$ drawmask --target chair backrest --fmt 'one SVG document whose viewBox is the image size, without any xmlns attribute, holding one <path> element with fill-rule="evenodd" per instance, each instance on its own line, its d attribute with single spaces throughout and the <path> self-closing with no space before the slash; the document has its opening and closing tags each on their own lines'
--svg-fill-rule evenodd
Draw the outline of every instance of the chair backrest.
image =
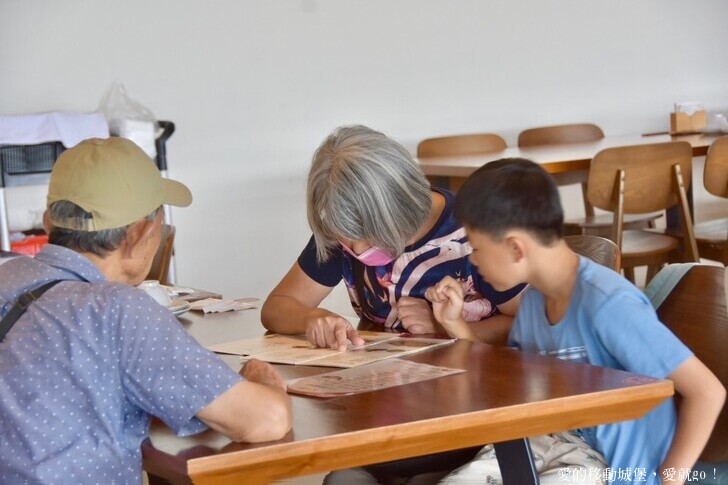
<svg viewBox="0 0 728 485">
<path fill-rule="evenodd" d="M 162 235 L 159 247 L 153 260 L 152 265 L 146 279 L 151 280 L 157 280 L 164 284 L 171 284 L 168 278 L 176 231 L 174 225 L 162 224 Z"/>
<path fill-rule="evenodd" d="M 708 151 L 705 163 L 704 176 L 704 185 L 707 191 L 716 196 L 724 198 L 728 198 L 728 136 L 724 136 L 714 141 Z"/>
<path fill-rule="evenodd" d="M 615 192 L 619 186 L 619 172 L 624 172 L 624 213 L 645 213 L 659 211 L 678 203 L 674 183 L 673 167 L 679 166 L 683 184 L 689 187 L 692 173 L 692 147 L 686 142 L 668 142 L 662 143 L 610 148 L 601 151 L 591 160 L 588 183 L 588 199 L 594 206 L 604 210 L 615 211 Z"/>
<path fill-rule="evenodd" d="M 568 124 L 537 127 L 524 130 L 518 136 L 518 146 L 522 148 L 537 146 L 589 142 L 604 139 L 604 134 L 600 127 L 591 123 L 578 123 L 576 124 Z M 559 186 L 581 184 L 585 213 L 586 217 L 595 217 L 594 207 L 588 202 L 586 195 L 587 189 L 586 180 L 587 174 L 583 171 L 575 171 L 555 174 L 551 174 Z"/>
<path fill-rule="evenodd" d="M 504 150 L 507 146 L 505 140 L 497 134 L 484 133 L 476 134 L 458 135 L 430 138 L 424 140 L 418 144 L 417 151 L 417 156 L 421 158 L 446 156 L 469 155 L 474 155 L 495 152 Z"/>
<path fill-rule="evenodd" d="M 529 147 L 533 146 L 572 143 L 578 143 L 594 141 L 604 138 L 604 134 L 601 128 L 594 124 L 588 123 L 581 123 L 577 124 L 569 124 L 538 127 L 525 130 L 520 133 L 518 139 L 518 147 Z"/>
<path fill-rule="evenodd" d="M 563 239 L 573 251 L 590 259 L 617 272 L 621 271 L 621 253 L 616 243 L 606 238 L 592 235 L 566 235 Z"/>
<path fill-rule="evenodd" d="M 725 279 L 725 268 L 717 266 L 694 265 L 674 288 L 657 310 L 658 315 L 663 323 L 715 374 L 724 386 L 728 389 L 728 360 L 725 355 L 728 344 L 728 313 L 724 283 Z M 728 405 L 721 412 L 710 439 L 701 456 L 701 460 L 711 462 L 728 461 Z"/>
<path fill-rule="evenodd" d="M 686 187 L 690 185 L 692 169 L 692 147 L 686 142 L 661 143 L 611 148 L 600 151 L 592 160 L 590 165 L 587 196 L 589 203 L 598 208 L 614 212 L 614 219 L 611 239 L 622 249 L 623 220 L 625 214 L 641 214 L 663 210 L 678 205 L 685 254 L 689 261 L 698 261 L 698 253 L 694 235 L 693 223 L 688 204 Z"/>
</svg>

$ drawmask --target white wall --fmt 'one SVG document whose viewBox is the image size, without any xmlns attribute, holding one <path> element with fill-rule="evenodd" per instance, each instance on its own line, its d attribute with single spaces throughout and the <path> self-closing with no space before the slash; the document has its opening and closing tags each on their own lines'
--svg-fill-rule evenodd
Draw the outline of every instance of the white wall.
<svg viewBox="0 0 728 485">
<path fill-rule="evenodd" d="M 0 0 L 0 115 L 56 110 L 91 111 L 114 78 L 123 81 L 131 95 L 153 110 L 158 117 L 175 121 L 178 130 L 167 145 L 171 176 L 189 184 L 196 199 L 190 208 L 176 210 L 178 280 L 189 284 L 221 291 L 230 296 L 265 296 L 293 262 L 308 238 L 304 204 L 305 176 L 313 149 L 336 125 L 361 122 L 383 131 L 413 149 L 419 139 L 433 135 L 487 130 L 502 133 L 512 144 L 522 127 L 573 121 L 595 121 L 610 135 L 666 130 L 672 103 L 677 100 L 701 100 L 709 110 L 728 112 L 727 2 L 716 0 L 575 1 L 299 0 L 122 0 Z"/>
</svg>

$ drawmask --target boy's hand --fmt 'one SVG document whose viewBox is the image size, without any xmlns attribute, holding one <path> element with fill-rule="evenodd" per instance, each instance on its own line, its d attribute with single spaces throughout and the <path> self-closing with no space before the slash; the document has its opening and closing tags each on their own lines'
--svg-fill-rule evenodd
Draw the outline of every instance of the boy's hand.
<svg viewBox="0 0 728 485">
<path fill-rule="evenodd" d="M 397 303 L 398 316 L 408 333 L 415 334 L 437 333 L 432 310 L 425 300 L 420 298 L 408 297 L 401 297 Z"/>
<path fill-rule="evenodd" d="M 447 276 L 433 287 L 428 288 L 425 295 L 427 299 L 433 303 L 433 312 L 435 317 L 451 337 L 466 339 L 474 341 L 479 341 L 467 323 L 462 319 L 462 312 L 464 304 L 464 293 L 461 284 L 451 276 Z"/>
<path fill-rule="evenodd" d="M 349 321 L 341 316 L 324 309 L 317 308 L 310 313 L 306 320 L 306 336 L 311 343 L 319 347 L 328 348 L 344 351 L 347 349 L 347 341 L 351 341 L 354 346 L 359 346 L 364 345 L 364 341 L 358 334 Z"/>
<path fill-rule="evenodd" d="M 451 326 L 462 318 L 462 311 L 464 303 L 464 294 L 460 283 L 450 276 L 446 276 L 439 282 L 435 286 L 428 288 L 425 295 L 427 299 L 433 303 L 433 313 L 438 322 L 447 327 Z"/>
</svg>

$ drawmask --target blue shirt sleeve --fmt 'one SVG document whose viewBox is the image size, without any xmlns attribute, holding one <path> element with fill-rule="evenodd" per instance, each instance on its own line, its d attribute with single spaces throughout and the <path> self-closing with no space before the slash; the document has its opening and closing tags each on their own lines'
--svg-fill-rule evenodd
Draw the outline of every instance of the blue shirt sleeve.
<svg viewBox="0 0 728 485">
<path fill-rule="evenodd" d="M 310 240 L 299 256 L 297 261 L 304 273 L 319 284 L 329 287 L 336 287 L 342 278 L 342 270 L 341 253 L 338 251 L 332 251 L 327 262 L 319 263 L 316 256 L 317 248 L 314 237 L 312 235 Z"/>
<path fill-rule="evenodd" d="M 205 349 L 184 330 L 173 315 L 145 294 L 130 287 L 125 293 L 117 309 L 119 313 L 118 346 L 122 384 L 128 400 L 148 413 L 158 417 L 179 434 L 187 434 L 201 431 L 207 427 L 194 416 L 201 410 L 226 391 L 243 379 L 211 352 Z"/>
</svg>

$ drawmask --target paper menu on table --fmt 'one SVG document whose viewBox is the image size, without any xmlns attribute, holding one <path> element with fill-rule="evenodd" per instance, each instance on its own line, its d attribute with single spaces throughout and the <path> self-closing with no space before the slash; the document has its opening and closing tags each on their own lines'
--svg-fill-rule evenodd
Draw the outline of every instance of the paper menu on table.
<svg viewBox="0 0 728 485">
<path fill-rule="evenodd" d="M 452 343 L 453 339 L 437 339 L 402 336 L 397 337 L 362 347 L 340 352 L 320 358 L 313 362 L 307 363 L 310 365 L 336 367 L 354 367 L 391 358 L 404 356 Z"/>
<path fill-rule="evenodd" d="M 317 397 L 334 397 L 372 391 L 462 373 L 466 370 L 435 366 L 399 359 L 394 359 L 361 366 L 292 380 L 288 382 L 288 392 Z"/>
<path fill-rule="evenodd" d="M 271 334 L 262 337 L 240 340 L 214 345 L 208 348 L 214 352 L 231 354 L 252 357 L 269 362 L 289 364 L 299 364 L 324 357 L 340 353 L 340 350 L 316 347 L 309 342 L 305 335 L 291 335 Z M 365 341 L 365 346 L 386 340 L 396 338 L 398 334 L 378 332 L 360 332 L 359 334 Z M 348 350 L 356 349 L 353 345 L 349 344 Z"/>
<path fill-rule="evenodd" d="M 253 298 L 252 301 L 242 301 L 247 299 L 235 300 L 226 300 L 215 298 L 205 298 L 191 302 L 190 306 L 190 310 L 201 311 L 206 314 L 209 313 L 219 313 L 229 311 L 236 311 L 256 308 L 256 304 L 253 302 L 258 300 Z"/>
<path fill-rule="evenodd" d="M 190 288 L 165 285 L 160 285 L 165 288 L 172 299 L 177 299 L 192 302 L 206 298 L 217 298 L 222 299 L 222 294 Z"/>
<path fill-rule="evenodd" d="M 347 351 L 343 351 L 313 346 L 304 335 L 287 335 L 273 334 L 251 339 L 246 339 L 208 346 L 213 352 L 238 355 L 254 358 L 273 363 L 341 367 L 353 367 L 381 360 L 410 354 L 453 342 L 453 340 L 409 337 L 395 333 L 360 331 L 359 335 L 366 341 L 363 346 L 355 347 L 350 344 Z"/>
<path fill-rule="evenodd" d="M 313 347 L 304 336 L 271 334 L 263 337 L 233 341 L 207 347 L 214 352 L 251 357 L 268 362 L 288 364 L 296 364 L 338 352 L 337 350 Z"/>
</svg>

